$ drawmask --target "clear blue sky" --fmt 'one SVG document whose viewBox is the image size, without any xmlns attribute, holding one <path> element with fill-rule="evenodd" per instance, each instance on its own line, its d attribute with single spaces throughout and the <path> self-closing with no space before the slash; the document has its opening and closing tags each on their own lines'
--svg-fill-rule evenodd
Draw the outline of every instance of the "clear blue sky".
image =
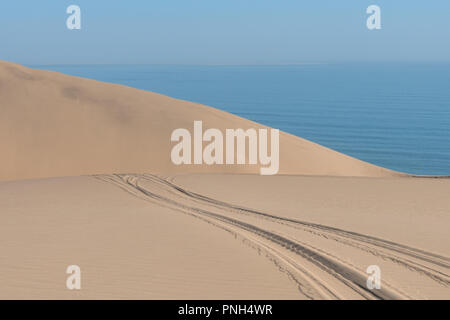
<svg viewBox="0 0 450 320">
<path fill-rule="evenodd" d="M 0 59 L 26 64 L 142 63 L 157 64 L 279 64 L 348 61 L 450 61 L 450 0 L 342 0 L 132 0 L 35 0 L 0 0 Z M 82 31 L 69 31 L 66 27 L 66 8 L 72 4 L 80 5 L 82 12 Z M 382 30 L 370 31 L 366 28 L 366 7 L 372 4 L 380 5 L 382 12 Z"/>
</svg>

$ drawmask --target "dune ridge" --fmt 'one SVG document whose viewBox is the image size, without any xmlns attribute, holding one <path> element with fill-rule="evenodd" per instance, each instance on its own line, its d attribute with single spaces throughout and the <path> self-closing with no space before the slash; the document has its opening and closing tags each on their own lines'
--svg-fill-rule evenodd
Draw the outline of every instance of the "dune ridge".
<svg viewBox="0 0 450 320">
<path fill-rule="evenodd" d="M 0 61 L 0 143 L 3 155 L 0 167 L 0 180 L 9 180 L 110 173 L 138 172 L 167 173 L 259 173 L 260 165 L 189 165 L 175 166 L 170 159 L 170 152 L 174 144 L 170 142 L 171 132 L 178 128 L 192 128 L 194 120 L 202 120 L 205 128 L 231 129 L 268 128 L 259 124 L 214 108 L 191 102 L 179 100 L 155 93 L 119 85 L 71 76 L 55 72 L 32 69 L 13 63 Z M 400 175 L 399 173 L 364 162 L 287 133 L 280 132 L 280 174 L 382 177 Z"/>
</svg>

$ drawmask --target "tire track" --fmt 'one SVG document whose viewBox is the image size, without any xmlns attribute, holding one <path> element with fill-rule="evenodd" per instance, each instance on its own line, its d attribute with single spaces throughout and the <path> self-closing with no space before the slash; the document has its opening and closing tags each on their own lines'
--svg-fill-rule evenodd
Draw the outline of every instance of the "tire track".
<svg viewBox="0 0 450 320">
<path fill-rule="evenodd" d="M 115 175 L 95 175 L 94 178 L 107 183 L 112 184 L 138 198 L 191 216 L 231 233 L 236 238 L 241 238 L 244 243 L 257 250 L 261 254 L 262 251 L 275 265 L 280 271 L 286 274 L 297 285 L 300 292 L 309 299 L 342 299 L 339 295 L 328 287 L 323 285 L 315 276 L 301 266 L 286 258 L 276 250 L 268 246 L 253 238 L 243 235 L 227 225 L 222 225 L 221 223 L 182 209 L 172 207 L 158 201 L 154 201 L 153 198 L 144 195 L 134 187 L 124 181 L 123 175 L 113 174 Z"/>
<path fill-rule="evenodd" d="M 280 220 L 284 223 L 296 223 L 309 228 L 329 231 L 331 230 L 340 235 L 352 235 L 351 239 L 363 237 L 365 241 L 373 238 L 329 227 L 306 223 L 262 213 L 251 209 L 243 208 L 220 201 L 202 196 L 188 191 L 164 179 L 151 175 L 117 175 L 113 176 L 96 176 L 101 180 L 118 186 L 134 195 L 160 204 L 206 217 L 233 227 L 238 230 L 244 231 L 257 237 L 257 240 L 253 239 L 256 244 L 260 238 L 273 244 L 268 248 L 276 251 L 278 256 L 282 260 L 292 260 L 281 254 L 277 247 L 285 249 L 305 260 L 341 283 L 364 299 L 400 299 L 411 298 L 405 293 L 391 285 L 384 283 L 382 290 L 370 290 L 366 288 L 367 275 L 350 264 L 336 258 L 322 250 L 318 250 L 283 235 L 228 216 L 211 211 L 210 207 L 230 213 L 230 209 L 244 212 L 274 220 Z M 161 194 L 168 193 L 173 197 L 174 193 L 181 201 L 177 201 Z M 326 283 L 320 283 L 320 279 L 314 279 L 315 285 L 319 285 L 321 288 L 326 287 Z M 140 180 L 154 184 L 151 188 L 139 184 Z M 333 298 L 339 298 L 339 294 L 328 293 Z M 305 268 L 297 268 L 300 273 L 305 273 Z M 201 206 L 208 206 L 207 210 L 196 205 L 200 202 Z M 194 206 L 189 204 L 193 199 Z M 395 244 L 397 249 L 402 246 Z M 409 254 L 411 249 L 406 250 Z"/>
<path fill-rule="evenodd" d="M 299 225 L 303 231 L 309 232 L 365 251 L 373 255 L 390 261 L 414 271 L 422 274 L 447 287 L 450 285 L 450 279 L 448 273 L 438 270 L 432 266 L 436 266 L 448 271 L 450 267 L 450 259 L 433 253 L 388 241 L 374 237 L 361 234 L 332 227 L 281 217 L 251 209 L 245 208 L 207 197 L 186 190 L 164 179 L 151 175 L 144 175 L 145 178 L 157 183 L 163 184 L 193 199 L 211 204 L 218 208 L 224 208 L 239 213 L 245 213 L 257 215 L 298 229 Z M 401 255 L 401 256 L 392 253 L 392 251 Z M 424 262 L 429 264 L 430 266 L 424 265 Z"/>
</svg>

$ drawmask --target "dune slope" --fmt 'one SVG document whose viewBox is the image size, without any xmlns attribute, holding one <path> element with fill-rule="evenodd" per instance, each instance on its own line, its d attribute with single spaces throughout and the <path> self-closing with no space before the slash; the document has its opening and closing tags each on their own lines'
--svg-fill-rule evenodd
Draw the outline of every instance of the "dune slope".
<svg viewBox="0 0 450 320">
<path fill-rule="evenodd" d="M 177 173 L 188 172 L 241 173 L 259 173 L 260 165 L 241 165 L 225 166 L 189 165 L 175 166 L 170 159 L 170 152 L 175 143 L 170 142 L 171 132 L 178 128 L 186 128 L 192 131 L 194 120 L 203 120 L 203 128 L 236 129 L 262 128 L 261 125 L 213 108 L 137 89 L 70 76 L 54 72 L 31 69 L 16 64 L 0 61 L 0 144 L 2 151 L 0 170 L 0 180 L 7 180 L 106 173 L 129 172 Z M 334 175 L 345 176 L 388 176 L 396 173 L 339 153 L 306 140 L 284 133 L 280 133 L 280 174 Z"/>
</svg>

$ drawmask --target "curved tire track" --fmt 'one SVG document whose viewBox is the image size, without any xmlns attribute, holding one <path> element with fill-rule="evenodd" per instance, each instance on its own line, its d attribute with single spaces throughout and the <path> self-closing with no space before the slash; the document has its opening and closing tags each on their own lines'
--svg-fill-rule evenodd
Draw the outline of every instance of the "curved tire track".
<svg viewBox="0 0 450 320">
<path fill-rule="evenodd" d="M 186 213 L 202 216 L 230 227 L 237 231 L 253 234 L 251 241 L 260 248 L 265 246 L 265 252 L 272 251 L 272 255 L 278 260 L 288 264 L 301 274 L 305 275 L 311 286 L 319 289 L 325 298 L 340 299 L 339 294 L 328 289 L 323 280 L 317 279 L 307 270 L 294 262 L 277 248 L 286 250 L 307 261 L 339 282 L 362 298 L 369 299 L 407 299 L 412 297 L 384 281 L 382 290 L 369 290 L 366 286 L 367 274 L 350 264 L 323 250 L 313 247 L 294 238 L 256 226 L 250 223 L 239 220 L 236 215 L 229 217 L 230 213 L 244 214 L 266 219 L 308 232 L 370 253 L 379 257 L 386 259 L 422 274 L 445 286 L 449 286 L 449 276 L 444 272 L 433 267 L 448 269 L 450 260 L 445 257 L 418 249 L 377 238 L 336 228 L 278 216 L 231 204 L 188 191 L 168 180 L 154 175 L 99 175 L 95 178 L 115 185 L 139 198 L 174 208 Z M 263 245 L 262 239 L 271 245 Z M 152 185 L 141 185 L 140 181 Z"/>
</svg>

